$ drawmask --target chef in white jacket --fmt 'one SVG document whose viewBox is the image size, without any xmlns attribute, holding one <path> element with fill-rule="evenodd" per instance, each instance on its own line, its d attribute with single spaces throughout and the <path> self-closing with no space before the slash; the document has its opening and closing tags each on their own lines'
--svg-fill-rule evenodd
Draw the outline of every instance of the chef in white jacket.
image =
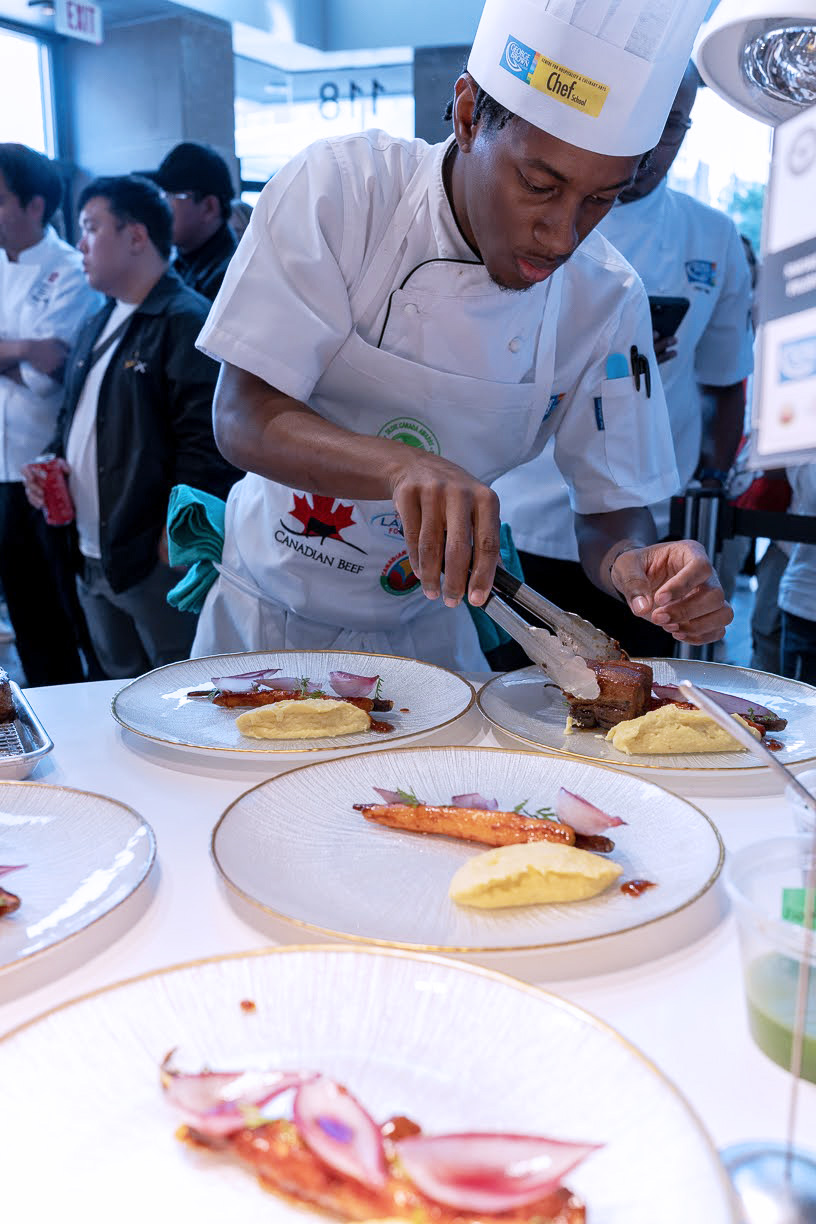
<svg viewBox="0 0 816 1224">
<path fill-rule="evenodd" d="M 69 541 L 56 542 L 66 529 L 49 529 L 50 541 L 40 512 L 33 510 L 26 499 L 21 468 L 41 454 L 53 435 L 62 398 L 61 371 L 68 352 L 85 319 L 104 304 L 103 296 L 91 289 L 83 273 L 81 254 L 59 238 L 50 223 L 62 197 L 62 185 L 57 166 L 43 155 L 23 145 L 0 142 L 0 575 L 17 643 L 17 649 L 29 686 L 76 682 L 85 678 L 65 589 L 69 581 L 60 582 L 55 551 Z"/>
<path fill-rule="evenodd" d="M 707 1 L 693 0 L 680 11 L 657 0 L 487 0 L 468 65 L 455 87 L 452 138 L 437 147 L 372 132 L 320 142 L 294 159 L 264 190 L 198 344 L 224 364 L 214 407 L 216 436 L 223 454 L 250 473 L 230 494 L 221 572 L 203 608 L 193 653 L 281 647 L 362 649 L 414 656 L 460 668 L 485 667 L 463 597 L 478 607 L 488 596 L 499 552 L 499 504 L 489 484 L 558 436 L 561 467 L 573 491 L 583 561 L 599 585 L 626 598 L 634 610 L 700 642 L 720 638 L 731 614 L 704 552 L 696 544 L 655 545 L 654 524 L 642 506 L 673 493 L 678 482 L 660 379 L 656 376 L 647 299 L 630 266 L 593 231 L 660 135 Z"/>
<path fill-rule="evenodd" d="M 650 295 L 685 298 L 690 305 L 674 336 L 655 340 L 659 371 L 668 406 L 681 490 L 696 476 L 712 487 L 725 479 L 743 432 L 745 408 L 744 381 L 753 370 L 752 276 L 735 223 L 725 214 L 669 187 L 666 178 L 691 123 L 690 116 L 700 81 L 696 68 L 689 64 L 658 145 L 643 165 L 632 188 L 624 192 L 597 228 L 634 266 Z M 568 487 L 558 467 L 557 440 L 551 441 L 537 458 L 503 477 L 495 486 L 501 501 L 503 518 L 510 523 L 528 581 L 553 600 L 592 617 L 632 653 L 660 655 L 672 651 L 667 635 L 630 617 L 624 604 L 600 599 L 581 568 Z M 669 535 L 669 500 L 651 506 L 659 538 Z M 711 402 L 710 423 L 704 439 L 704 396 Z"/>
</svg>

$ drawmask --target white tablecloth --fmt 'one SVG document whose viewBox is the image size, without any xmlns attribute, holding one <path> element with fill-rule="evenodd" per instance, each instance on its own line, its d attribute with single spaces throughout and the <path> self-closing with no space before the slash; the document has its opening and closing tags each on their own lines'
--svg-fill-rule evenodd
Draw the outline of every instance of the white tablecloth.
<svg viewBox="0 0 816 1224">
<path fill-rule="evenodd" d="M 109 714 L 117 681 L 30 690 L 28 697 L 56 745 L 31 778 L 105 794 L 131 805 L 149 821 L 157 836 L 158 860 L 146 884 L 114 912 L 66 944 L 0 977 L 0 1034 L 71 998 L 122 979 L 174 963 L 268 945 L 270 941 L 219 882 L 209 855 L 210 832 L 225 807 L 238 795 L 275 770 L 171 753 L 122 731 Z M 518 973 L 586 1008 L 628 1037 L 677 1084 L 720 1147 L 748 1139 L 784 1138 L 791 1078 L 755 1048 L 747 1028 L 735 926 L 721 884 L 682 915 L 600 945 L 588 955 L 528 956 L 518 963 L 496 958 L 492 966 Z M 775 781 L 762 771 L 735 797 L 693 794 L 689 797 L 714 820 L 729 851 L 768 835 L 793 832 L 793 823 Z M 440 733 L 435 742 L 502 743 L 474 710 L 465 719 Z M 804 1084 L 800 1090 L 799 1135 L 802 1143 L 816 1148 L 816 1085 Z M 293 927 L 278 932 L 279 942 L 303 943 L 303 932 Z M 673 789 L 691 786 L 680 779 Z"/>
</svg>

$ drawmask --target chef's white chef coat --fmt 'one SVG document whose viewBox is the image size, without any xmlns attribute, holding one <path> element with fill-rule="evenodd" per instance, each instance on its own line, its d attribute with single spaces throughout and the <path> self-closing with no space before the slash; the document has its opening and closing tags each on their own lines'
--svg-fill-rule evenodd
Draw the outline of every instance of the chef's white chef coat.
<svg viewBox="0 0 816 1224">
<path fill-rule="evenodd" d="M 750 271 L 739 234 L 729 217 L 686 194 L 669 189 L 664 179 L 653 192 L 640 200 L 614 206 L 597 227 L 637 270 L 649 295 L 687 297 L 691 305 L 677 331 L 677 356 L 658 366 L 667 400 L 681 488 L 686 488 L 698 465 L 702 439 L 703 409 L 700 385 L 729 386 L 748 378 L 753 368 L 753 338 Z M 579 559 L 567 489 L 558 469 L 552 444 L 538 458 L 499 481 L 495 487 L 502 504 L 502 517 L 511 524 L 518 548 L 535 554 L 568 560 Z M 668 533 L 669 504 L 651 505 L 660 538 Z"/>
<path fill-rule="evenodd" d="M 778 602 L 783 610 L 796 616 L 816 622 L 816 545 L 797 543 L 789 547 L 790 555 L 787 567 L 780 582 Z M 789 469 L 788 476 L 792 489 L 791 514 L 816 516 L 816 462 Z"/>
<path fill-rule="evenodd" d="M 11 262 L 4 250 L 0 249 L 0 338 L 7 340 L 56 338 L 71 347 L 85 318 L 104 304 L 104 297 L 90 288 L 82 269 L 82 258 L 79 252 L 60 239 L 49 225 L 41 242 L 19 253 L 18 262 Z M 24 386 L 0 375 L 0 482 L 22 481 L 21 467 L 38 456 L 52 439 L 62 396 L 62 386 L 27 363 L 21 363 L 20 370 Z"/>
<path fill-rule="evenodd" d="M 589 514 L 666 496 L 678 486 L 666 410 L 658 379 L 650 400 L 628 377 L 607 386 L 604 367 L 610 351 L 652 350 L 647 298 L 628 264 L 599 236 L 591 236 L 563 269 L 523 293 L 496 287 L 460 233 L 443 186 L 442 166 L 451 142 L 435 146 L 368 132 L 313 144 L 265 187 L 198 342 L 204 352 L 248 370 L 338 424 L 359 433 L 386 437 L 445 456 L 488 483 L 558 436 L 558 458 L 578 509 Z M 346 501 L 300 493 L 250 473 L 230 492 L 223 562 L 200 619 L 194 654 L 284 644 L 390 650 L 468 668 L 485 665 L 467 612 L 426 600 L 408 564 L 401 526 L 391 503 Z"/>
</svg>

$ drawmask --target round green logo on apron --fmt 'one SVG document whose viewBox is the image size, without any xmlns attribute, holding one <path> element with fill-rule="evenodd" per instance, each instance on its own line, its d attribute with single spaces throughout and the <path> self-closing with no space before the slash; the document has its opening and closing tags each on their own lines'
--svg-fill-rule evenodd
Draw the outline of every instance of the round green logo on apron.
<svg viewBox="0 0 816 1224">
<path fill-rule="evenodd" d="M 422 449 L 437 455 L 441 455 L 441 450 L 438 440 L 433 432 L 420 421 L 412 418 L 400 417 L 387 422 L 378 432 L 378 436 L 401 442 L 416 449 Z"/>
</svg>

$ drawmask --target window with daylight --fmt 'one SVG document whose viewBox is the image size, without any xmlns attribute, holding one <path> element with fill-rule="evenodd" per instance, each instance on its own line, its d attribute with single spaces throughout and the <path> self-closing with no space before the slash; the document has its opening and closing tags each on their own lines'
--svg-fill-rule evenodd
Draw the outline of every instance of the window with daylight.
<svg viewBox="0 0 816 1224">
<path fill-rule="evenodd" d="M 739 112 L 708 88 L 701 88 L 691 115 L 692 124 L 669 176 L 669 185 L 729 214 L 742 234 L 749 238 L 758 255 L 760 248 L 763 203 L 770 170 L 771 146 L 771 128 Z"/>
<path fill-rule="evenodd" d="M 348 134 L 371 127 L 382 128 L 397 136 L 414 138 L 414 109 L 412 61 L 382 64 L 375 62 L 287 71 L 238 56 L 236 60 L 236 151 L 240 161 L 244 200 L 254 204 L 261 185 L 299 151 L 321 137 Z"/>
<path fill-rule="evenodd" d="M 56 154 L 53 115 L 50 53 L 47 45 L 39 39 L 0 26 L 0 142 L 14 142 L 23 144 L 52 157 Z"/>
</svg>

